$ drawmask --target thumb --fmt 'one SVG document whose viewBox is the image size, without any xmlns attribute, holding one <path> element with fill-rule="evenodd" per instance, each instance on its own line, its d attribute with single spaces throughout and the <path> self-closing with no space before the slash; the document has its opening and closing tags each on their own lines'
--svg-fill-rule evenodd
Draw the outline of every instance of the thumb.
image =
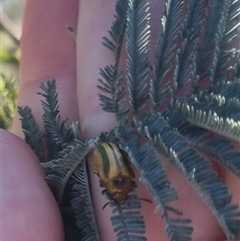
<svg viewBox="0 0 240 241">
<path fill-rule="evenodd" d="M 1 193 L 1 216 L 3 221 L 1 239 L 7 241 L 22 240 L 29 241 L 33 240 L 38 241 L 44 240 L 59 241 L 63 241 L 63 228 L 60 214 L 56 203 L 44 179 L 44 174 L 36 157 L 32 151 L 23 140 L 7 131 L 1 130 L 1 181 Z"/>
</svg>

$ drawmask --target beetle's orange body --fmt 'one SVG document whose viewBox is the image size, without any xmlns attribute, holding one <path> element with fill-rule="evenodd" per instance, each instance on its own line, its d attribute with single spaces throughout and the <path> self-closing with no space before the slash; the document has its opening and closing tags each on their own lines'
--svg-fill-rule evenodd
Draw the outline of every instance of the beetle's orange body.
<svg viewBox="0 0 240 241">
<path fill-rule="evenodd" d="M 97 173 L 100 179 L 100 183 L 106 190 L 109 196 L 115 201 L 119 203 L 123 201 L 127 198 L 127 195 L 131 192 L 133 188 L 133 184 L 132 179 L 133 179 L 133 175 L 128 166 L 125 162 L 117 146 L 113 143 L 103 143 L 94 149 L 93 153 L 94 157 L 94 161 L 93 168 Z"/>
</svg>

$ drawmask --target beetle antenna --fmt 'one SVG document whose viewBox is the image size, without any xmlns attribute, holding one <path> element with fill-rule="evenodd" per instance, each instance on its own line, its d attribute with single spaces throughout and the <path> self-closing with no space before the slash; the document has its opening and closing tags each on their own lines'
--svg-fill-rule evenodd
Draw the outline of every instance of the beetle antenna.
<svg viewBox="0 0 240 241">
<path fill-rule="evenodd" d="M 144 198 L 137 198 L 138 200 L 145 201 L 149 203 L 154 203 L 152 201 Z M 106 206 L 107 206 L 114 201 L 110 201 L 105 204 L 104 205 L 102 208 L 102 210 L 104 210 Z"/>
<path fill-rule="evenodd" d="M 110 201 L 106 203 L 102 208 L 102 210 L 104 210 L 106 206 L 110 204 L 112 201 Z"/>
<path fill-rule="evenodd" d="M 149 203 L 154 203 L 152 201 L 144 198 L 137 198 L 138 200 L 145 201 Z"/>
</svg>

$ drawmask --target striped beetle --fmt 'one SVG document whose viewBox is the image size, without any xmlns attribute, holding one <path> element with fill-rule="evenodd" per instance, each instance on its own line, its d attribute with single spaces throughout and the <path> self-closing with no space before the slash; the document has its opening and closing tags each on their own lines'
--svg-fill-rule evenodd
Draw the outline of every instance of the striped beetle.
<svg viewBox="0 0 240 241">
<path fill-rule="evenodd" d="M 132 171 L 124 159 L 118 147 L 113 143 L 109 142 L 105 142 L 97 146 L 93 151 L 94 161 L 93 168 L 96 172 L 100 180 L 100 185 L 105 188 L 107 193 L 112 199 L 118 203 L 122 202 L 126 199 L 128 194 L 132 191 L 133 187 L 133 181 L 134 175 Z"/>
</svg>

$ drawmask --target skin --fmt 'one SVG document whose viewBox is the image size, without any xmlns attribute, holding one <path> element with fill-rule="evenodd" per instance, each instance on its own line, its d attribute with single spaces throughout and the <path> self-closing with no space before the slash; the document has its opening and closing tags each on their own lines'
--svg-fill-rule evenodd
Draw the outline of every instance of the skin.
<svg viewBox="0 0 240 241">
<path fill-rule="evenodd" d="M 71 0 L 67 1 L 51 0 L 47 1 L 27 0 L 26 5 L 23 24 L 23 33 L 21 41 L 22 56 L 20 70 L 20 90 L 18 104 L 20 106 L 30 105 L 41 129 L 43 124 L 41 119 L 42 113 L 39 98 L 36 94 L 39 90 L 40 83 L 46 80 L 56 78 L 62 119 L 69 118 L 69 123 L 80 119 L 83 133 L 86 138 L 97 136 L 100 132 L 110 130 L 115 124 L 114 116 L 101 110 L 98 98 L 98 91 L 96 87 L 96 81 L 99 77 L 99 67 L 103 67 L 113 61 L 113 57 L 109 51 L 101 45 L 101 36 L 106 36 L 113 20 L 115 0 Z M 62 222 L 58 207 L 52 195 L 45 182 L 43 173 L 37 159 L 32 151 L 22 139 L 23 136 L 17 114 L 16 115 L 11 132 L 1 131 L 1 193 L 1 220 L 5 220 L 1 223 L 1 238 L 5 241 L 23 240 L 27 241 L 34 240 L 64 241 Z M 227 240 L 215 219 L 195 192 L 183 178 L 170 165 L 166 164 L 170 179 L 179 192 L 179 199 L 177 206 L 183 211 L 184 216 L 192 219 L 194 228 L 193 241 L 222 241 Z M 110 223 L 110 211 L 107 207 L 104 211 L 100 210 L 107 200 L 101 195 L 98 178 L 91 171 L 90 178 L 94 205 L 102 240 L 107 241 L 115 240 L 115 236 Z M 142 212 L 146 220 L 148 240 L 157 241 L 161 236 L 161 241 L 168 241 L 165 231 L 164 224 L 159 213 L 152 215 L 155 205 L 142 201 Z M 228 184 L 233 195 L 233 203 L 240 203 L 239 186 L 239 180 L 231 173 L 217 166 L 217 171 Z M 154 33 L 158 18 L 158 10 L 163 7 L 162 1 L 151 1 L 151 6 L 154 6 L 152 22 L 155 22 Z M 77 29 L 77 46 L 66 30 L 65 25 L 69 25 Z M 139 197 L 151 200 L 151 196 L 145 186 L 139 183 Z M 156 40 L 156 34 L 153 34 L 153 45 Z M 91 155 L 88 160 L 91 164 Z"/>
</svg>

